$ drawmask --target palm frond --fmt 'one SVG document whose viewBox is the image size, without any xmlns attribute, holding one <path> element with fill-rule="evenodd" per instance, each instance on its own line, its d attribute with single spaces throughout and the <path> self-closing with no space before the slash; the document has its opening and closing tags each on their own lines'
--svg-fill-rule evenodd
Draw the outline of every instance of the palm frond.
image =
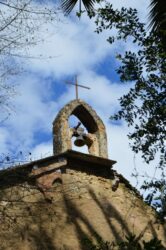
<svg viewBox="0 0 166 250">
<path fill-rule="evenodd" d="M 62 9 L 64 12 L 64 13 L 68 15 L 73 9 L 76 4 L 78 0 L 62 0 L 61 5 Z"/>
<path fill-rule="evenodd" d="M 93 9 L 94 6 L 94 3 L 97 1 L 94 0 L 82 0 L 83 4 L 85 8 L 88 12 L 93 11 L 94 7 Z"/>
<path fill-rule="evenodd" d="M 149 28 L 151 28 L 153 32 L 154 31 L 166 31 L 166 1 L 164 0 L 151 0 L 150 6 L 150 10 L 149 17 L 150 21 Z"/>
<path fill-rule="evenodd" d="M 80 8 L 79 6 L 79 10 L 81 13 L 81 0 L 62 0 L 61 4 L 62 10 L 63 8 L 64 13 L 68 15 L 73 9 L 77 2 L 79 1 L 80 5 L 79 3 Z M 84 6 L 86 10 L 87 12 L 88 10 L 88 12 L 93 10 L 94 2 L 95 4 L 96 0 L 82 0 Z"/>
</svg>

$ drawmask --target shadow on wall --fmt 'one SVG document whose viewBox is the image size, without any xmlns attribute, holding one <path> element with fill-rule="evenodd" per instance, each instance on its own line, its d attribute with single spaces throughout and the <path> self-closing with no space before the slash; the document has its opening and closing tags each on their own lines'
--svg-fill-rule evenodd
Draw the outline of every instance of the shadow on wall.
<svg viewBox="0 0 166 250">
<path fill-rule="evenodd" d="M 63 186 L 58 184 L 52 191 L 57 193 L 57 201 L 52 203 L 47 203 L 43 198 L 42 194 L 34 187 L 33 194 L 40 198 L 36 201 L 31 200 L 26 202 L 22 200 L 29 195 L 32 196 L 29 192 L 29 187 L 25 185 L 22 191 L 21 197 L 14 194 L 16 187 L 10 187 L 10 196 L 7 200 L 1 193 L 0 200 L 0 218 L 1 222 L 0 237 L 2 244 L 2 250 L 4 245 L 4 249 L 39 250 L 49 250 L 72 249 L 72 241 L 79 240 L 79 249 L 85 250 L 89 250 L 89 246 L 85 245 L 86 239 L 92 238 L 97 243 L 102 237 L 102 228 L 95 227 L 91 217 L 84 213 L 81 207 L 81 201 L 79 195 L 74 198 L 70 198 L 63 190 Z M 133 233 L 113 204 L 107 201 L 107 199 L 100 201 L 92 189 L 88 189 L 88 194 L 90 199 L 95 205 L 100 213 L 104 217 L 105 225 L 113 236 L 116 242 L 119 242 L 123 240 L 125 235 L 129 236 Z M 151 222 L 148 226 L 153 237 L 157 236 L 156 230 Z M 136 237 L 140 240 L 145 232 L 147 227 L 145 227 L 141 234 Z M 110 218 L 113 218 L 120 227 L 120 232 Z M 74 240 L 72 236 L 73 231 L 76 235 L 76 239 Z M 80 201 L 80 206 L 76 206 L 76 200 Z M 68 248 L 67 240 L 71 241 Z M 20 191 L 23 186 L 19 185 L 17 189 L 20 187 Z M 6 206 L 4 206 L 4 202 L 6 202 Z"/>
<path fill-rule="evenodd" d="M 98 229 L 99 228 L 94 227 L 91 221 L 91 219 L 86 216 L 80 210 L 74 203 L 72 200 L 64 196 L 64 199 L 66 206 L 68 214 L 69 215 L 72 222 L 75 226 L 77 235 L 77 239 L 79 239 L 80 245 L 80 249 L 85 250 L 90 250 L 89 246 L 85 244 L 87 240 L 93 243 L 99 243 L 102 239 L 104 243 L 104 241 L 101 234 L 98 231 L 102 232 L 100 227 L 99 231 Z M 91 198 L 96 204 L 98 208 L 103 215 L 105 219 L 106 224 L 109 228 L 109 230 L 113 236 L 115 244 L 119 243 L 123 241 L 125 236 L 129 236 L 129 237 L 133 235 L 133 232 L 130 230 L 125 221 L 115 207 L 111 203 L 106 200 L 101 202 L 91 188 L 90 190 L 89 188 L 89 193 L 91 197 Z M 137 235 L 136 240 L 141 240 L 148 227 L 149 229 L 150 227 L 151 235 L 155 238 L 157 238 L 157 234 L 155 229 L 152 223 L 150 221 L 139 235 Z M 116 227 L 114 223 L 111 222 L 110 217 L 113 217 L 117 223 L 118 224 L 119 224 L 121 228 L 120 230 Z M 87 230 L 85 231 L 81 225 L 84 225 Z M 109 250 L 113 249 L 115 248 L 109 248 L 111 249 Z M 110 242 L 111 244 L 111 239 Z"/>
</svg>

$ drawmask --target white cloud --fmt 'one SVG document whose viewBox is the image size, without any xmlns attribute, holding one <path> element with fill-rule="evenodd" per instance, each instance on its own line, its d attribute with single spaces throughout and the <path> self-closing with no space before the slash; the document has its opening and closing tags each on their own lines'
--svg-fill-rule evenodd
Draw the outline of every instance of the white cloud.
<svg viewBox="0 0 166 250">
<path fill-rule="evenodd" d="M 67 75 L 75 74 L 76 72 L 79 73 L 92 67 L 98 62 L 105 58 L 110 52 L 110 48 L 109 44 L 105 42 L 107 34 L 100 36 L 94 32 L 94 25 L 89 25 L 90 20 L 85 21 L 81 21 L 69 19 L 65 21 L 58 24 L 59 27 L 54 27 L 50 25 L 48 28 L 49 32 L 52 34 L 49 38 L 47 34 L 43 37 L 44 41 L 37 46 L 31 49 L 30 53 L 34 55 L 40 55 L 42 51 L 46 58 L 55 57 L 51 59 L 39 60 L 32 60 L 30 66 L 28 67 L 32 67 L 32 70 L 42 70 L 46 75 L 51 73 L 57 77 L 59 77 L 64 74 Z"/>
<path fill-rule="evenodd" d="M 141 18 L 145 21 L 146 21 L 148 16 L 149 10 L 148 6 L 149 8 L 150 1 L 148 0 L 149 1 L 139 0 L 140 1 L 134 0 L 120 0 L 116 1 L 112 1 L 112 4 L 114 8 L 116 8 L 120 9 L 122 7 L 131 8 L 129 7 L 134 8 L 138 10 L 138 13 L 140 17 Z"/>
<path fill-rule="evenodd" d="M 7 142 L 9 139 L 10 138 L 8 130 L 4 127 L 0 127 L 0 152 L 5 153 L 9 150 L 8 147 Z"/>
<path fill-rule="evenodd" d="M 35 147 L 32 152 L 32 160 L 40 159 L 43 158 L 47 157 L 53 154 L 52 149 L 52 143 L 50 142 L 45 142 L 40 144 L 39 144 L 36 146 Z"/>
<path fill-rule="evenodd" d="M 50 100 L 50 93 L 49 82 L 43 82 L 42 78 L 32 75 L 22 77 L 21 81 L 17 90 L 19 94 L 15 97 L 14 106 L 15 111 L 9 119 L 5 123 L 6 127 L 3 128 L 3 133 L 0 133 L 4 136 L 10 134 L 10 136 L 4 138 L 8 138 L 2 141 L 1 138 L 1 143 L 3 151 L 5 151 L 5 148 L 10 146 L 10 149 L 15 149 L 15 151 L 23 150 L 24 148 L 27 150 L 31 150 L 32 146 L 36 143 L 35 140 L 36 133 L 51 133 L 52 125 L 52 121 L 54 116 L 56 112 L 56 108 L 57 104 Z"/>
</svg>

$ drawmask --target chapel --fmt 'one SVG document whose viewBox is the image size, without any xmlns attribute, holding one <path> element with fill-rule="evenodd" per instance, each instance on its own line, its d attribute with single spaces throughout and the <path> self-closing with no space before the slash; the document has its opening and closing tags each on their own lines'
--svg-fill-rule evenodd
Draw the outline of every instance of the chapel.
<svg viewBox="0 0 166 250">
<path fill-rule="evenodd" d="M 112 168 L 116 161 L 108 158 L 107 137 L 105 126 L 103 122 L 94 109 L 81 99 L 76 99 L 66 104 L 59 112 L 53 122 L 53 155 L 45 158 L 4 170 L 0 170 L 0 236 L 0 250 L 87 250 L 92 249 L 89 244 L 97 245 L 102 241 L 117 244 L 134 234 L 140 242 L 144 241 L 148 241 L 154 238 L 161 240 L 164 250 L 166 245 L 166 230 L 165 226 L 158 217 L 154 209 L 145 203 L 137 190 L 131 186 L 129 182 Z M 79 148 L 86 146 L 89 153 L 84 153 L 76 151 L 72 148 L 72 140 L 74 140 L 74 145 Z M 69 126 L 69 118 L 73 115 L 78 118 L 79 122 L 73 126 Z"/>
</svg>

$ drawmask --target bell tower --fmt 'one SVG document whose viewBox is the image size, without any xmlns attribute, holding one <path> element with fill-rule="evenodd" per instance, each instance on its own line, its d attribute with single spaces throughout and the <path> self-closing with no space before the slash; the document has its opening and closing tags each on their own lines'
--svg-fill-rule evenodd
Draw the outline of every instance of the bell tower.
<svg viewBox="0 0 166 250">
<path fill-rule="evenodd" d="M 107 139 L 105 127 L 101 119 L 91 107 L 86 103 L 79 99 L 77 99 L 70 102 L 62 108 L 55 119 L 53 123 L 53 151 L 55 156 L 59 154 L 72 149 L 72 137 L 76 137 L 75 144 L 76 146 L 80 147 L 87 144 L 88 150 L 90 155 L 98 156 L 104 158 L 108 158 L 107 145 Z M 72 128 L 69 125 L 69 116 L 74 115 L 81 121 L 78 125 Z M 81 124 L 86 128 L 88 132 L 84 133 L 83 127 L 82 129 Z"/>
</svg>

